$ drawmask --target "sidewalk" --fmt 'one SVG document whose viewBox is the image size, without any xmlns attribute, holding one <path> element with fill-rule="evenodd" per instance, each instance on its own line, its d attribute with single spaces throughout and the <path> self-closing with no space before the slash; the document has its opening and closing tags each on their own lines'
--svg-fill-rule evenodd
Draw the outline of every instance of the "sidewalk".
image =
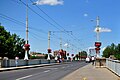
<svg viewBox="0 0 120 80">
<path fill-rule="evenodd" d="M 89 64 L 85 66 L 81 68 L 80 68 L 72 73 L 71 73 L 60 80 L 120 80 L 120 77 L 117 76 L 106 68 L 95 68 L 97 67 L 90 65 L 92 64 Z"/>
</svg>

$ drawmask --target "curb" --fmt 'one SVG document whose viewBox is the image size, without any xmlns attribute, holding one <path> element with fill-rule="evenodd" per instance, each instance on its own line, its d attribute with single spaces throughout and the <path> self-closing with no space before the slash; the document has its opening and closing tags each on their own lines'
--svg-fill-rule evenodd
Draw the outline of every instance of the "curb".
<svg viewBox="0 0 120 80">
<path fill-rule="evenodd" d="M 54 63 L 50 64 L 46 64 L 34 65 L 24 66 L 14 67 L 6 68 L 2 68 L 1 67 L 0 72 L 7 71 L 15 70 L 22 69 L 34 68 L 39 67 L 49 66 L 56 65 L 61 65 L 58 63 Z"/>
</svg>

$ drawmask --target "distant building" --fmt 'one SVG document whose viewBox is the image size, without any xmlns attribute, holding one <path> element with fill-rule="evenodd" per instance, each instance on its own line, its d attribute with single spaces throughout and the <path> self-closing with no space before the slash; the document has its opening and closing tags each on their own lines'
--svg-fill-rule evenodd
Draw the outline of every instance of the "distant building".
<svg viewBox="0 0 120 80">
<path fill-rule="evenodd" d="M 57 56 L 61 58 L 66 58 L 66 51 L 62 49 L 58 50 L 57 50 L 53 52 L 54 56 Z"/>
<path fill-rule="evenodd" d="M 30 56 L 33 57 L 43 59 L 45 59 L 45 54 L 34 52 L 30 52 Z"/>
</svg>

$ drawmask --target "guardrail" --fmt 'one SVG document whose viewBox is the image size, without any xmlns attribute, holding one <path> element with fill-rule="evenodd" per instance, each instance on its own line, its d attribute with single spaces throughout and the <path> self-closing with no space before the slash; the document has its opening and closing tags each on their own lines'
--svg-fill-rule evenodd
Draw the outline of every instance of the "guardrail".
<svg viewBox="0 0 120 80">
<path fill-rule="evenodd" d="M 118 60 L 106 59 L 106 67 L 113 72 L 119 76 L 120 76 L 120 61 Z"/>
<path fill-rule="evenodd" d="M 1 60 L 1 67 L 10 67 L 21 66 L 32 65 L 45 64 L 52 63 L 56 63 L 56 62 L 53 58 L 52 60 L 42 59 L 30 59 L 28 60 L 20 59 L 16 61 L 15 59 L 3 59 L 5 60 Z M 64 62 L 68 62 L 70 61 L 64 60 Z"/>
</svg>

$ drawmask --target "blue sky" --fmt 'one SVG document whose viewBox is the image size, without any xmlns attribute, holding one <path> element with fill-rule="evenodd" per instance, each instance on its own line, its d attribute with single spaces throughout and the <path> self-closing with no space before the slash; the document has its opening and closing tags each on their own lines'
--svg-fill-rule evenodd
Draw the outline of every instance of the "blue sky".
<svg viewBox="0 0 120 80">
<path fill-rule="evenodd" d="M 60 36 L 62 36 L 62 48 L 66 50 L 66 46 L 63 46 L 68 43 L 69 49 L 68 47 L 68 51 L 71 53 L 75 53 L 79 50 L 87 50 L 88 47 L 90 47 L 94 46 L 94 42 L 96 41 L 96 34 L 94 30 L 96 26 L 96 17 L 99 16 L 100 18 L 100 27 L 105 31 L 100 33 L 100 40 L 102 43 L 101 49 L 111 44 L 112 43 L 118 44 L 120 40 L 120 35 L 119 37 L 120 31 L 120 8 L 119 10 L 120 4 L 120 0 L 71 0 L 28 0 L 28 4 L 30 8 L 28 9 L 29 37 L 29 42 L 31 46 L 31 51 L 35 51 L 40 52 L 47 53 L 48 43 L 48 31 L 52 31 L 51 34 L 51 43 L 50 45 L 52 50 L 56 50 L 60 49 Z M 15 33 L 21 37 L 22 38 L 26 39 L 25 30 L 25 23 L 24 25 L 26 18 L 26 8 L 24 4 L 22 3 L 26 4 L 26 0 L 1 0 L 0 3 L 0 23 L 4 26 L 6 30 L 11 32 L 12 33 L 10 34 Z M 69 33 L 62 32 L 60 33 L 59 31 L 64 31 L 62 30 L 71 31 L 72 31 L 72 34 L 68 32 Z M 37 4 L 36 8 L 36 5 L 32 5 L 32 1 Z M 52 32 L 54 31 L 58 31 L 59 32 Z M 51 18 L 53 19 L 51 21 L 50 17 Z M 42 13 L 45 12 L 46 14 Z"/>
</svg>

